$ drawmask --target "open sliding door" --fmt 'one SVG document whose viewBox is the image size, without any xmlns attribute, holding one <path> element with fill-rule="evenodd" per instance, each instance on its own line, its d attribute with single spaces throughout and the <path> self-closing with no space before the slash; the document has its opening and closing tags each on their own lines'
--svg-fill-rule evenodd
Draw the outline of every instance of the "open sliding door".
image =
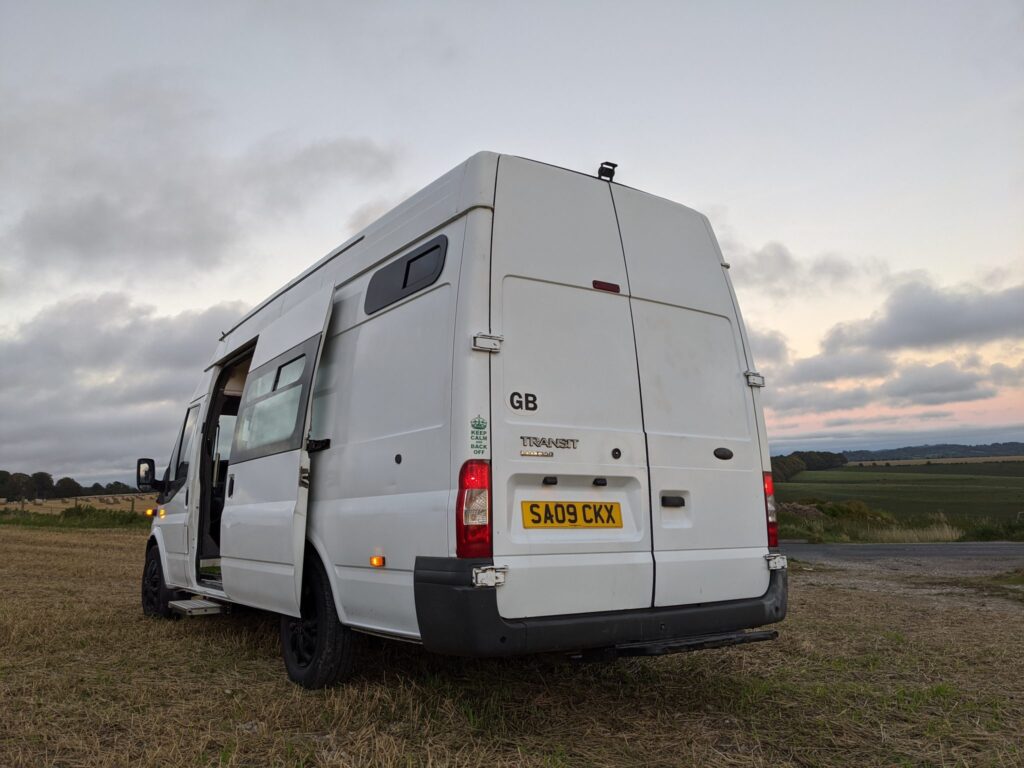
<svg viewBox="0 0 1024 768">
<path fill-rule="evenodd" d="M 259 608 L 293 616 L 299 615 L 310 466 L 307 439 L 310 424 L 311 392 L 332 307 L 333 287 L 324 287 L 260 331 L 239 408 L 231 454 L 226 500 L 221 525 L 221 567 L 224 591 L 231 600 Z"/>
</svg>

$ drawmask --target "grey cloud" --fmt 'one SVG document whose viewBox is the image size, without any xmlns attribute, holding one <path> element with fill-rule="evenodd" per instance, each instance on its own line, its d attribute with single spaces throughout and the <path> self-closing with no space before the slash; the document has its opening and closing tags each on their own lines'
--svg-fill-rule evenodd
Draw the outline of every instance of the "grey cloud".
<svg viewBox="0 0 1024 768">
<path fill-rule="evenodd" d="M 867 378 L 884 376 L 893 371 L 894 364 L 891 358 L 884 353 L 872 350 L 850 350 L 852 351 L 826 352 L 810 357 L 796 360 L 785 373 L 784 382 L 788 384 L 803 383 L 829 382 L 849 378 Z"/>
<path fill-rule="evenodd" d="M 353 234 L 363 229 L 396 205 L 401 200 L 388 197 L 382 197 L 371 200 L 359 206 L 351 213 L 346 222 L 347 230 Z"/>
<path fill-rule="evenodd" d="M 786 337 L 778 331 L 772 330 L 762 330 L 752 327 L 747 327 L 748 339 L 751 345 L 754 359 L 760 365 L 765 362 L 776 365 L 784 365 L 789 361 L 790 353 Z"/>
<path fill-rule="evenodd" d="M 1011 387 L 1019 387 L 1024 386 L 1024 361 L 1015 366 L 1011 366 L 1001 363 L 994 364 L 991 368 L 990 374 L 992 382 L 1000 386 Z"/>
<path fill-rule="evenodd" d="M 759 249 L 746 254 L 731 257 L 732 270 L 731 274 L 737 283 L 769 286 L 775 286 L 792 279 L 798 270 L 798 262 L 788 248 L 780 243 L 770 242 Z"/>
<path fill-rule="evenodd" d="M 236 155 L 226 155 L 214 146 L 212 112 L 198 95 L 184 91 L 158 74 L 146 74 L 114 80 L 72 99 L 21 101 L 0 115 L 0 135 L 4 135 L 3 177 L 11 182 L 8 193 L 0 192 L 0 244 L 10 259 L 3 281 L 13 283 L 16 275 L 31 269 L 34 281 L 72 277 L 97 282 L 141 268 L 170 274 L 190 266 L 213 267 L 255 236 L 254 232 L 274 218 L 296 214 L 340 181 L 358 182 L 362 188 L 392 178 L 397 164 L 397 151 L 362 137 L 334 137 L 300 145 L 278 136 L 267 139 Z"/>
<path fill-rule="evenodd" d="M 136 456 L 155 454 L 161 460 L 183 415 L 183 409 L 220 334 L 246 310 L 240 303 L 219 304 L 204 311 L 191 311 L 159 316 L 153 307 L 137 304 L 126 294 L 109 293 L 93 298 L 77 298 L 53 303 L 17 328 L 14 336 L 0 339 L 0 359 L 4 360 L 5 383 L 0 393 L 0 420 L 4 425 L 4 439 L 0 445 L 0 468 L 22 471 L 42 470 L 79 477 L 128 478 Z"/>
<path fill-rule="evenodd" d="M 768 388 L 765 394 L 765 404 L 776 412 L 789 414 L 816 413 L 853 409 L 867 405 L 873 400 L 874 392 L 868 387 L 857 387 L 842 389 L 824 386 L 798 388 L 792 387 L 775 390 Z"/>
<path fill-rule="evenodd" d="M 843 417 L 824 420 L 825 427 L 834 427 L 905 422 L 911 422 L 919 420 L 926 420 L 930 421 L 946 419 L 954 415 L 953 411 L 925 411 L 921 412 L 910 412 L 880 416 Z"/>
<path fill-rule="evenodd" d="M 903 417 L 898 415 L 855 418 L 845 417 L 841 418 L 827 419 L 824 423 L 826 427 L 833 427 L 848 426 L 864 424 L 877 424 L 892 423 L 900 421 Z"/>
<path fill-rule="evenodd" d="M 792 383 L 792 378 L 782 377 L 783 386 L 777 390 L 767 389 L 764 403 L 776 412 L 785 414 L 822 413 L 855 409 L 871 404 L 877 404 L 900 408 L 941 405 L 950 403 L 974 401 L 993 397 L 997 394 L 995 373 L 991 376 L 961 368 L 951 361 L 933 365 L 907 364 L 897 369 L 895 373 L 877 386 L 860 385 L 842 388 L 820 384 Z M 916 418 L 944 418 L 950 413 L 937 411 L 930 414 L 904 414 Z"/>
<path fill-rule="evenodd" d="M 899 285 L 887 299 L 881 311 L 870 319 L 836 325 L 826 335 L 823 348 L 833 351 L 858 346 L 888 350 L 908 348 L 930 348 L 958 343 L 983 342 L 1006 338 L 1024 338 L 1024 284 L 998 290 L 986 290 L 978 288 L 944 289 L 936 287 L 927 282 L 918 280 Z"/>
<path fill-rule="evenodd" d="M 751 250 L 728 240 L 723 240 L 723 248 L 731 265 L 731 274 L 736 285 L 768 293 L 781 299 L 805 292 L 826 289 L 839 289 L 862 277 L 873 275 L 882 269 L 875 261 L 855 261 L 837 254 L 822 254 L 808 260 L 797 258 L 787 246 L 777 242 L 770 242 L 758 249 Z"/>
<path fill-rule="evenodd" d="M 817 257 L 810 265 L 808 271 L 812 278 L 835 285 L 841 285 L 857 276 L 858 270 L 850 260 L 834 254 L 828 254 Z"/>
<path fill-rule="evenodd" d="M 891 379 L 882 384 L 878 391 L 890 402 L 899 406 L 918 405 L 939 405 L 947 403 L 970 401 L 995 397 L 996 391 L 980 374 L 960 369 L 950 361 L 933 365 L 918 364 L 905 366 Z"/>
</svg>

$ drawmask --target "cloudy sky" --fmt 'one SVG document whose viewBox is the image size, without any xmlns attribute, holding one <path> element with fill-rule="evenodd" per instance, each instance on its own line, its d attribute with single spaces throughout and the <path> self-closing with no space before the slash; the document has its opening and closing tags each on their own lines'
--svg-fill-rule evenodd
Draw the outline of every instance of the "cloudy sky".
<svg viewBox="0 0 1024 768">
<path fill-rule="evenodd" d="M 774 452 L 800 447 L 857 448 L 944 441 L 983 442 L 1024 438 L 1024 4 L 1018 2 L 555 2 L 486 3 L 0 2 L 0 468 L 104 480 L 131 476 L 136 455 L 165 455 L 219 330 L 377 215 L 481 148 L 518 154 L 589 172 L 605 159 L 620 163 L 618 180 L 706 211 L 723 245 L 768 386 L 768 418 Z"/>
</svg>

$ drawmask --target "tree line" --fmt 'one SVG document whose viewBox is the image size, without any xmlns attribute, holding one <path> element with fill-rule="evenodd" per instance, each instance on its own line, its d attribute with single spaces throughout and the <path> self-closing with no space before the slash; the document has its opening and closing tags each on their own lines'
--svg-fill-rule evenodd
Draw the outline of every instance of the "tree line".
<svg viewBox="0 0 1024 768">
<path fill-rule="evenodd" d="M 114 481 L 103 485 L 97 482 L 85 487 L 71 477 L 62 477 L 55 481 L 51 474 L 46 472 L 37 472 L 30 474 L 0 470 L 0 499 L 14 501 L 40 499 L 137 493 L 137 490 L 120 481 Z"/>
<path fill-rule="evenodd" d="M 848 460 L 845 454 L 822 451 L 796 451 L 784 456 L 771 456 L 771 463 L 772 474 L 774 482 L 786 482 L 804 470 L 816 471 L 836 468 L 845 465 Z"/>
</svg>

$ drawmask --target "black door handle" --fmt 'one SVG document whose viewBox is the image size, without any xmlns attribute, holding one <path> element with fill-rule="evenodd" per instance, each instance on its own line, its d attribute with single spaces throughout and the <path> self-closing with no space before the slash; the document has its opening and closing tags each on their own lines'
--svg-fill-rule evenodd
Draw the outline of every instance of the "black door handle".
<svg viewBox="0 0 1024 768">
<path fill-rule="evenodd" d="M 228 479 L 228 483 L 227 494 L 229 498 L 233 495 L 234 483 L 234 477 L 232 473 Z"/>
<path fill-rule="evenodd" d="M 683 496 L 673 495 L 672 496 L 666 495 L 661 496 L 661 504 L 665 507 L 681 507 L 685 506 L 685 499 Z"/>
</svg>

